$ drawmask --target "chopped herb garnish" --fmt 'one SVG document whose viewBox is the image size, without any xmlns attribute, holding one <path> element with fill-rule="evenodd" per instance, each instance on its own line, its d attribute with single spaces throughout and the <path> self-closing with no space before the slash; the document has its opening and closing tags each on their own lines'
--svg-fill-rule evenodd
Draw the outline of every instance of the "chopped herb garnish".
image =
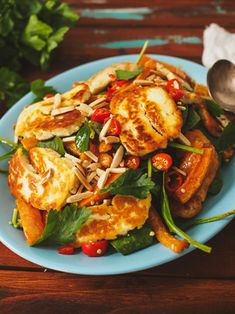
<svg viewBox="0 0 235 314">
<path fill-rule="evenodd" d="M 120 194 L 121 195 L 133 196 L 137 198 L 142 199 L 146 198 L 148 194 L 155 185 L 153 181 L 148 177 L 146 173 L 143 174 L 143 173 L 140 169 L 134 170 L 131 167 L 130 169 L 120 176 L 119 178 L 109 185 L 109 187 L 101 190 L 101 193 L 109 193 L 112 195 Z"/>
<path fill-rule="evenodd" d="M 57 137 L 56 137 L 51 140 L 44 141 L 40 141 L 37 145 L 37 147 L 46 148 L 50 148 L 54 150 L 60 154 L 60 155 L 64 156 L 65 152 L 64 146 L 62 141 L 61 138 Z"/>
<path fill-rule="evenodd" d="M 77 147 L 80 152 L 85 152 L 89 150 L 90 139 L 91 131 L 91 130 L 89 126 L 89 122 L 88 124 L 87 120 L 77 133 L 75 140 L 76 147 Z"/>
<path fill-rule="evenodd" d="M 140 67 L 136 70 L 132 71 L 124 70 L 117 70 L 115 71 L 117 80 L 129 80 L 135 77 L 139 74 L 144 70 L 144 67 L 142 66 Z"/>
</svg>

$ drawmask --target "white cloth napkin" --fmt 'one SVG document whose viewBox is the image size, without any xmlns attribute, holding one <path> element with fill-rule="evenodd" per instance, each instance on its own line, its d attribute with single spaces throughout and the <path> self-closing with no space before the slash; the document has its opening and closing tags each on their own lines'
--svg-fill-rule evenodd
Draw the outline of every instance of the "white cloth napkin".
<svg viewBox="0 0 235 314">
<path fill-rule="evenodd" d="M 214 63 L 220 59 L 226 59 L 235 63 L 235 35 L 227 31 L 223 28 L 218 25 L 213 23 L 211 24 L 204 30 L 203 39 L 204 48 L 202 56 L 202 62 L 206 67 L 210 68 Z"/>
</svg>

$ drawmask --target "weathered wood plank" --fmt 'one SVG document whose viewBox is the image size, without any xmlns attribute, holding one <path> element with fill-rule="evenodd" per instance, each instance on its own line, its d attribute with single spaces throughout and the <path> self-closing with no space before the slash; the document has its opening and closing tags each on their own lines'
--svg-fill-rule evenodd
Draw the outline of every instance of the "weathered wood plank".
<svg viewBox="0 0 235 314">
<path fill-rule="evenodd" d="M 198 1 L 182 0 L 184 1 L 138 1 L 132 0 L 124 1 L 86 0 L 80 1 L 70 0 L 68 1 L 81 16 L 79 23 L 81 25 L 87 25 L 91 27 L 100 25 L 102 20 L 102 25 L 108 25 L 113 27 L 126 25 L 132 27 L 140 27 L 152 26 L 159 27 L 163 25 L 170 27 L 174 27 L 184 26 L 195 27 L 208 25 L 210 23 L 218 23 L 225 27 L 235 26 L 235 8 L 234 1 L 230 0 L 224 1 L 217 0 L 213 1 L 202 0 Z"/>
<path fill-rule="evenodd" d="M 31 313 L 49 313 L 49 308 L 51 313 L 70 313 L 76 309 L 80 313 L 141 313 L 145 312 L 150 313 L 156 312 L 161 313 L 198 313 L 199 311 L 203 313 L 234 313 L 235 307 L 235 282 L 230 280 L 198 280 L 175 278 L 160 278 L 156 276 L 151 277 L 130 275 L 98 277 L 93 275 L 92 277 L 53 273 L 45 273 L 4 271 L 0 271 L 0 294 L 1 298 L 0 303 L 1 313 L 11 313 L 15 312 L 20 313 Z"/>
</svg>

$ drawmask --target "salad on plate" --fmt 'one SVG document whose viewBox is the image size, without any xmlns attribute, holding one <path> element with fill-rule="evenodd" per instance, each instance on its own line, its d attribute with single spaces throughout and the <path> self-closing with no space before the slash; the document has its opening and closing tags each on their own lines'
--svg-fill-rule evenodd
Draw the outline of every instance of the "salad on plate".
<svg viewBox="0 0 235 314">
<path fill-rule="evenodd" d="M 195 240 L 187 234 L 187 228 L 195 224 L 206 223 L 232 215 L 234 211 L 210 218 L 198 219 L 194 217 L 200 213 L 207 198 L 220 192 L 222 185 L 221 172 L 224 164 L 230 161 L 234 153 L 235 126 L 233 122 L 234 118 L 211 99 L 205 86 L 198 84 L 186 73 L 179 68 L 141 54 L 137 62 L 124 62 L 106 67 L 86 81 L 74 82 L 72 89 L 62 94 L 58 93 L 46 95 L 43 100 L 26 106 L 20 114 L 15 125 L 15 142 L 0 137 L 1 142 L 10 146 L 12 150 L 0 159 L 10 158 L 9 165 L 8 185 L 12 194 L 16 199 L 16 207 L 13 211 L 12 226 L 23 230 L 27 242 L 30 246 L 59 245 L 58 253 L 71 255 L 77 250 L 81 249 L 83 253 L 91 257 L 104 255 L 111 246 L 118 252 L 125 255 L 149 246 L 157 241 L 176 253 L 180 253 L 191 245 L 210 253 L 210 247 Z"/>
</svg>

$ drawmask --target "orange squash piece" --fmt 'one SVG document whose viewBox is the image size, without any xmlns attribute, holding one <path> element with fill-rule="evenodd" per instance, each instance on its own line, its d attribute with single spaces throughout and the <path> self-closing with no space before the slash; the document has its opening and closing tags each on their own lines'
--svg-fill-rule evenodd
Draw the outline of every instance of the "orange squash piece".
<svg viewBox="0 0 235 314">
<path fill-rule="evenodd" d="M 149 220 L 152 228 L 155 234 L 157 240 L 165 246 L 170 249 L 176 253 L 181 253 L 184 249 L 189 247 L 189 243 L 185 240 L 181 240 L 177 239 L 172 235 L 169 232 L 166 228 L 162 221 L 160 216 L 155 209 L 151 208 L 149 212 Z"/>
<path fill-rule="evenodd" d="M 16 200 L 16 204 L 20 214 L 21 224 L 22 222 L 23 229 L 27 242 L 29 245 L 33 245 L 38 239 L 41 235 L 43 231 L 44 227 L 40 210 L 37 209 L 33 207 L 29 204 L 25 202 L 21 197 Z"/>
</svg>

